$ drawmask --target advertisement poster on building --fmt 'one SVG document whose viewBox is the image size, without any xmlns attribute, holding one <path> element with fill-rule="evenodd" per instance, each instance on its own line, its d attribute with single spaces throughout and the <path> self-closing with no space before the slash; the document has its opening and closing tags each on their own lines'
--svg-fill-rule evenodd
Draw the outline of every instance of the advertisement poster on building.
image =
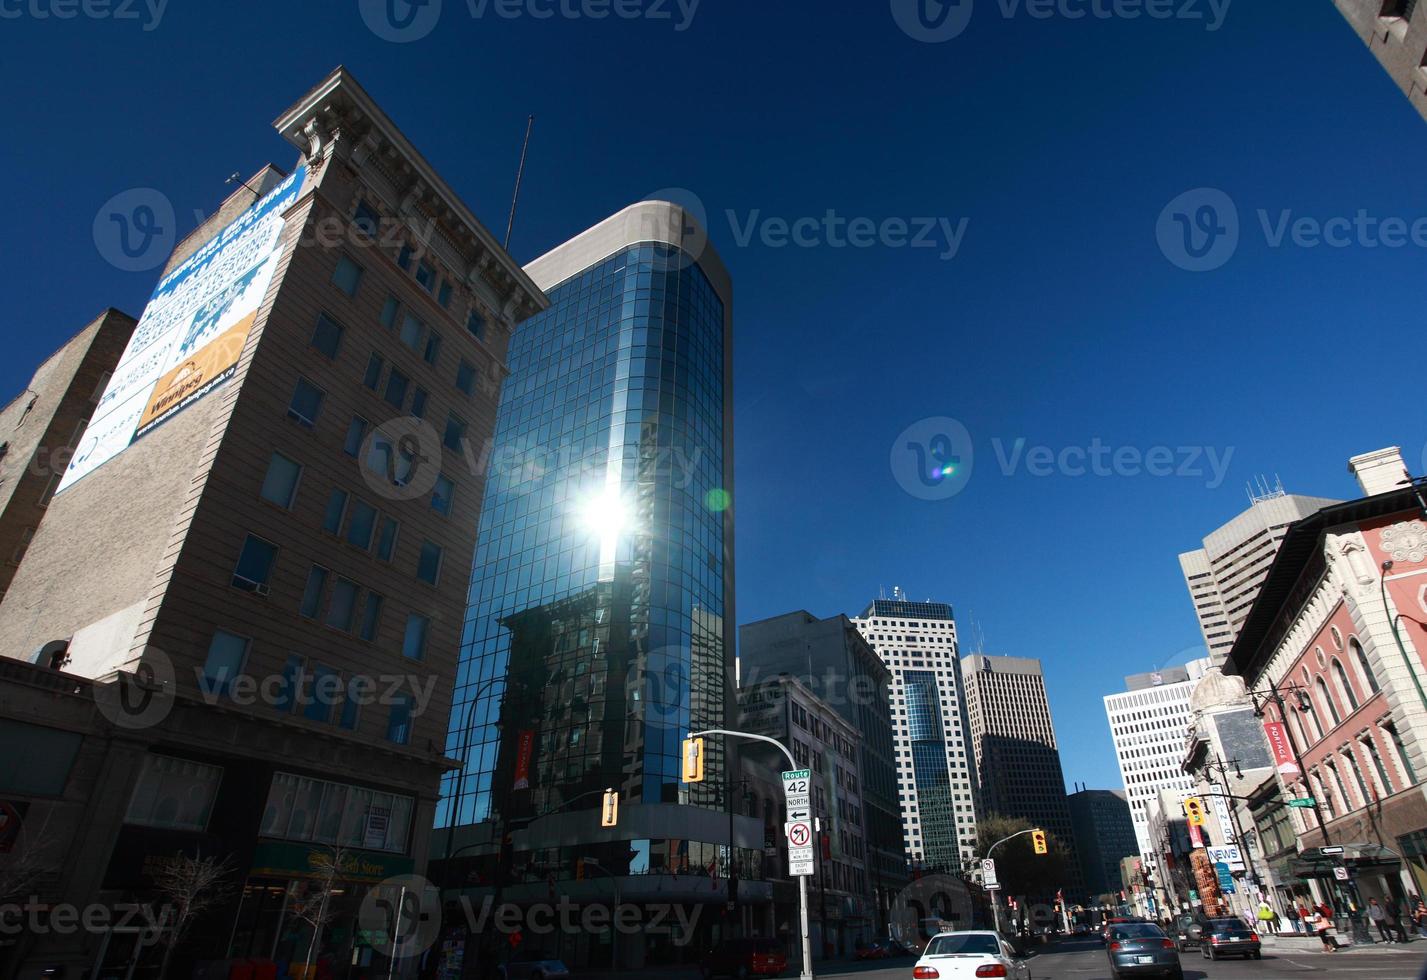
<svg viewBox="0 0 1427 980">
<path fill-rule="evenodd" d="M 164 277 L 154 290 L 125 351 L 113 373 L 58 487 L 59 493 L 125 450 L 130 444 L 230 379 L 281 258 L 282 215 L 299 195 L 307 169 L 300 167 Z"/>
</svg>

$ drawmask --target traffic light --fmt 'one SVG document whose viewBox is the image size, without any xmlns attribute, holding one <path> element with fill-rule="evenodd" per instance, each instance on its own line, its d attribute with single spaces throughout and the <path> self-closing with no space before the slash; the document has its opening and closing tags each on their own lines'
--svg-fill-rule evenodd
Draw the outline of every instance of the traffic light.
<svg viewBox="0 0 1427 980">
<path fill-rule="evenodd" d="M 1032 838 L 1035 854 L 1042 855 L 1048 854 L 1048 847 L 1046 831 L 1037 829 L 1032 832 Z"/>
<path fill-rule="evenodd" d="M 603 796 L 603 803 L 601 813 L 601 827 L 609 828 L 617 826 L 619 795 L 614 789 L 607 789 Z"/>
<path fill-rule="evenodd" d="M 1189 797 L 1184 800 L 1184 809 L 1190 826 L 1201 827 L 1205 825 L 1204 803 L 1198 797 Z"/>
<path fill-rule="evenodd" d="M 704 740 L 701 736 L 696 738 L 688 738 L 683 741 L 682 763 L 682 783 L 695 783 L 704 781 Z"/>
</svg>

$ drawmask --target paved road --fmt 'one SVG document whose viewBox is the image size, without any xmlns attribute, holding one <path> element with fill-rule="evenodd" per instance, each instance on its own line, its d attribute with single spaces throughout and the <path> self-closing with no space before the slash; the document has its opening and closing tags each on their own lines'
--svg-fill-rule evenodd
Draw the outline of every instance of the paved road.
<svg viewBox="0 0 1427 980">
<path fill-rule="evenodd" d="M 1427 980 L 1427 942 L 1416 942 L 1403 949 L 1373 948 L 1343 951 L 1333 954 L 1265 951 L 1262 961 L 1231 960 L 1207 962 L 1193 949 L 1182 957 L 1186 980 L 1283 980 L 1318 975 L 1333 980 Z M 1033 980 L 1109 980 L 1108 962 L 1102 946 L 1092 941 L 1066 942 L 1046 949 L 1030 960 Z M 909 957 L 895 961 L 837 966 L 818 972 L 818 978 L 854 977 L 858 980 L 910 980 L 915 960 Z"/>
</svg>

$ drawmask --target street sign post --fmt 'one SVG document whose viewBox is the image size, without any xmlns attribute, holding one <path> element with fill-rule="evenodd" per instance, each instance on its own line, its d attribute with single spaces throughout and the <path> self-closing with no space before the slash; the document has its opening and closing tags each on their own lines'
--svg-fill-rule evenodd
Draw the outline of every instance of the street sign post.
<svg viewBox="0 0 1427 980">
<path fill-rule="evenodd" d="M 1319 849 L 1320 854 L 1327 855 L 1340 855 L 1344 853 L 1345 849 L 1343 846 L 1324 846 Z"/>
<path fill-rule="evenodd" d="M 1317 803 L 1316 798 L 1310 797 L 1287 800 L 1286 805 L 1291 808 L 1313 808 Z"/>
<path fill-rule="evenodd" d="M 811 819 L 810 798 L 810 771 L 806 769 L 782 772 L 782 777 L 788 821 L 805 821 Z"/>
<path fill-rule="evenodd" d="M 983 883 L 983 887 L 989 891 L 994 891 L 999 889 L 999 882 L 997 877 L 996 866 L 993 859 L 986 859 L 982 861 Z"/>
</svg>

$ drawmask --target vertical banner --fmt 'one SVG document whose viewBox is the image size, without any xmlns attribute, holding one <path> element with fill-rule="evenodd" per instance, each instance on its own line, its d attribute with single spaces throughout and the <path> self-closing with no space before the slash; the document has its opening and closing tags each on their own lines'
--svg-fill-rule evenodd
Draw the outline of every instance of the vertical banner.
<svg viewBox="0 0 1427 980">
<path fill-rule="evenodd" d="M 1301 776 L 1301 772 L 1295 761 L 1285 725 L 1281 722 L 1264 721 L 1263 726 L 1277 772 L 1285 778 L 1295 779 Z"/>
<path fill-rule="evenodd" d="M 531 730 L 521 730 L 518 735 L 518 742 L 513 789 L 522 790 L 529 788 L 530 765 L 533 751 L 535 732 Z"/>
</svg>

